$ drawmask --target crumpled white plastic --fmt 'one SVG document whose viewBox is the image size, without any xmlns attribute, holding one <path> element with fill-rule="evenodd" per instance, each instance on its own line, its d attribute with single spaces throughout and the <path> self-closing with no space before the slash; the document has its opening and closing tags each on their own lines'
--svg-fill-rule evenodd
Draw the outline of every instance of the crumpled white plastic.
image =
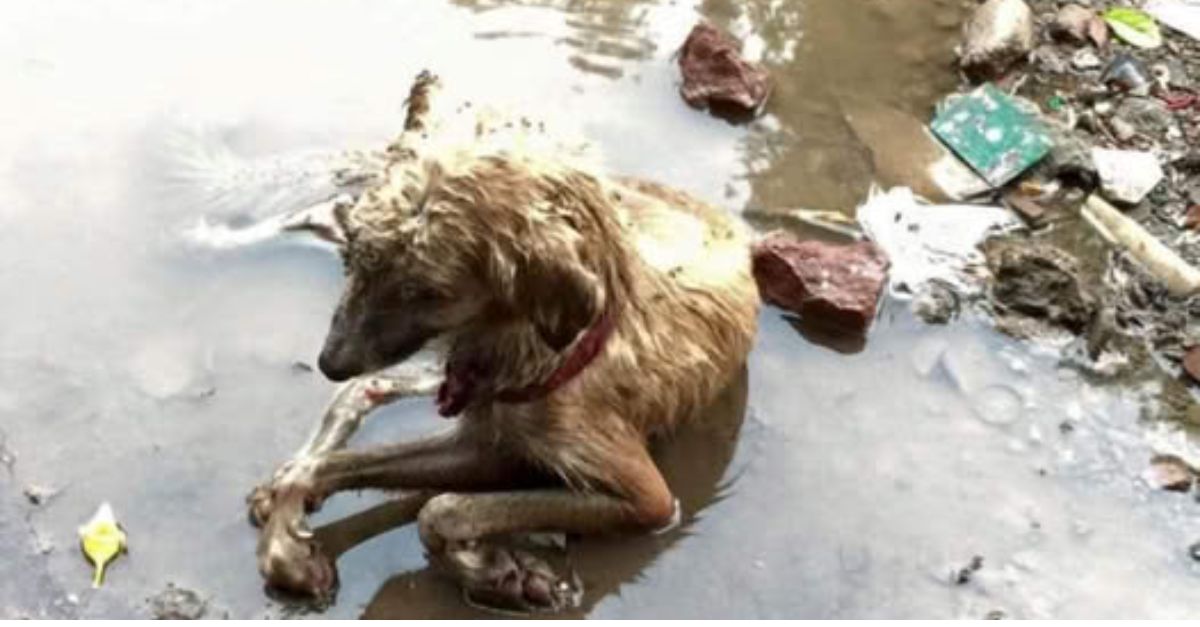
<svg viewBox="0 0 1200 627">
<path fill-rule="evenodd" d="M 980 271 L 986 261 L 977 246 L 990 237 L 1021 229 L 1025 225 L 1006 208 L 971 205 L 931 205 L 918 200 L 910 188 L 898 187 L 885 191 L 873 188 L 868 199 L 857 211 L 857 219 L 867 237 L 882 249 L 889 258 L 889 294 L 895 298 L 908 300 L 919 292 L 922 286 L 933 281 L 943 282 L 961 294 L 971 294 L 978 290 Z"/>
</svg>

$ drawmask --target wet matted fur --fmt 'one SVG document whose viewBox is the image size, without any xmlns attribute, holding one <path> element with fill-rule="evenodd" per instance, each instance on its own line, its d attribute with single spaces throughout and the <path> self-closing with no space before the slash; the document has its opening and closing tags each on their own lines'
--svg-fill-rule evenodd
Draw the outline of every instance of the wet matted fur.
<svg viewBox="0 0 1200 627">
<path fill-rule="evenodd" d="M 430 342 L 442 347 L 448 375 L 441 400 L 444 413 L 462 413 L 449 432 L 426 440 L 363 451 L 338 448 L 295 461 L 251 502 L 261 522 L 278 515 L 279 503 L 300 498 L 310 508 L 336 490 L 371 487 L 421 490 L 420 529 L 431 558 L 484 602 L 522 609 L 560 609 L 571 603 L 573 585 L 531 557 L 485 541 L 494 535 L 543 530 L 589 533 L 662 527 L 676 515 L 676 503 L 648 452 L 648 443 L 699 417 L 743 367 L 754 338 L 759 299 L 750 268 L 749 235 L 736 219 L 683 193 L 650 182 L 603 176 L 568 159 L 490 145 L 482 130 L 468 146 L 444 147 L 437 143 L 431 101 L 437 80 L 422 74 L 414 88 L 404 133 L 389 147 L 387 164 L 371 187 L 334 211 L 347 282 L 321 356 L 320 369 L 334 381 L 362 376 L 404 360 Z M 313 563 L 317 550 L 293 551 L 305 534 L 274 537 L 266 526 L 259 564 L 272 583 L 316 593 L 332 585 L 332 577 Z M 566 367 L 583 364 L 577 375 L 546 387 Z M 583 344 L 595 341 L 600 348 L 581 354 Z"/>
</svg>

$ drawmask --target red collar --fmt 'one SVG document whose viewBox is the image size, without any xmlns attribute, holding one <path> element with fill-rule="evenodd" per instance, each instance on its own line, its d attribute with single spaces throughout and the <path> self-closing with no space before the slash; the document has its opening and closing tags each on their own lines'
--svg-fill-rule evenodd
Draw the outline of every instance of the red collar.
<svg viewBox="0 0 1200 627">
<path fill-rule="evenodd" d="M 610 308 L 606 308 L 601 318 L 583 334 L 560 364 L 544 381 L 513 389 L 492 391 L 486 401 L 513 404 L 527 403 L 546 397 L 570 381 L 591 364 L 602 351 L 615 326 L 615 316 Z M 470 358 L 458 359 L 451 358 L 446 365 L 445 378 L 438 391 L 437 398 L 438 413 L 444 417 L 456 416 L 477 399 L 480 384 L 490 378 L 488 366 Z"/>
</svg>

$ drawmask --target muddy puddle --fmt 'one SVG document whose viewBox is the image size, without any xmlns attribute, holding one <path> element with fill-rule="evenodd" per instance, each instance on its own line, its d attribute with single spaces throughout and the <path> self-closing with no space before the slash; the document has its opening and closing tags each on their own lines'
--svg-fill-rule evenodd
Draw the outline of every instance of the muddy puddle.
<svg viewBox="0 0 1200 627">
<path fill-rule="evenodd" d="M 339 549 L 342 587 L 335 605 L 317 614 L 265 596 L 254 563 L 255 532 L 247 524 L 242 497 L 303 441 L 334 388 L 311 369 L 340 286 L 338 265 L 324 251 L 277 244 L 226 254 L 187 248 L 178 235 L 202 211 L 244 217 L 305 194 L 304 172 L 332 150 L 378 146 L 395 132 L 410 77 L 427 65 L 469 97 L 575 123 L 613 170 L 660 180 L 737 211 L 755 207 L 851 208 L 883 167 L 866 136 L 886 135 L 888 115 L 924 118 L 933 102 L 953 86 L 952 50 L 961 1 L 818 0 L 773 2 L 413 2 L 140 3 L 48 2 L 0 8 L 0 294 L 0 616 L 149 616 L 150 598 L 173 585 L 199 593 L 210 616 L 470 616 L 453 588 L 428 572 L 412 528 L 387 531 L 390 512 L 380 495 L 339 495 L 315 519 Z M 1149 489 L 1140 477 L 1154 451 L 1192 455 L 1187 438 L 1163 415 L 1178 413 L 1178 390 L 1149 373 L 1112 383 L 1063 365 L 1056 350 L 1005 339 L 971 316 L 947 327 L 925 327 L 896 302 L 886 304 L 866 346 L 829 345 L 768 310 L 745 377 L 713 411 L 714 422 L 741 433 L 683 442 L 663 454 L 688 514 L 684 528 L 663 536 L 572 545 L 570 558 L 589 588 L 584 614 L 596 617 L 1177 617 L 1197 616 L 1197 566 L 1187 548 L 1200 537 L 1191 497 Z M 700 12 L 728 26 L 770 65 L 777 81 L 768 118 L 738 128 L 691 110 L 677 97 L 672 54 Z M 131 549 L 94 591 L 74 532 L 103 499 L 111 502 L 130 535 Z M 383 411 L 359 436 L 363 443 L 411 436 L 441 426 L 428 405 L 414 401 Z M 237 173 L 237 158 L 278 164 L 207 186 L 173 176 L 193 164 Z M 38 506 L 23 495 L 30 485 L 51 490 Z"/>
</svg>

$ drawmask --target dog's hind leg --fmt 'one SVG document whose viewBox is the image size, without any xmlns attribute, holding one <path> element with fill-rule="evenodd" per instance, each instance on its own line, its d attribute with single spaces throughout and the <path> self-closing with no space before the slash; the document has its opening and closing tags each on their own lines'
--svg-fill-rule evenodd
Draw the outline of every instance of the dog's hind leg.
<svg viewBox="0 0 1200 627">
<path fill-rule="evenodd" d="M 645 451 L 629 451 L 613 460 L 621 493 L 579 492 L 563 489 L 477 494 L 445 493 L 431 499 L 420 512 L 419 529 L 431 561 L 459 581 L 469 599 L 477 604 L 505 610 L 555 612 L 577 606 L 582 600 L 582 585 L 573 573 L 559 575 L 540 558 L 495 542 L 494 537 L 519 533 L 552 531 L 573 534 L 596 535 L 620 531 L 662 529 L 677 520 L 678 506 L 659 472 Z"/>
<path fill-rule="evenodd" d="M 290 483 L 296 483 L 312 464 L 334 451 L 343 448 L 371 412 L 388 403 L 404 398 L 430 395 L 435 392 L 441 380 L 441 374 L 432 366 L 401 366 L 383 374 L 358 378 L 339 387 L 316 429 L 304 446 L 287 462 L 277 469 L 270 481 L 255 488 L 247 498 L 250 520 L 259 527 L 270 517 L 277 487 Z"/>
</svg>

